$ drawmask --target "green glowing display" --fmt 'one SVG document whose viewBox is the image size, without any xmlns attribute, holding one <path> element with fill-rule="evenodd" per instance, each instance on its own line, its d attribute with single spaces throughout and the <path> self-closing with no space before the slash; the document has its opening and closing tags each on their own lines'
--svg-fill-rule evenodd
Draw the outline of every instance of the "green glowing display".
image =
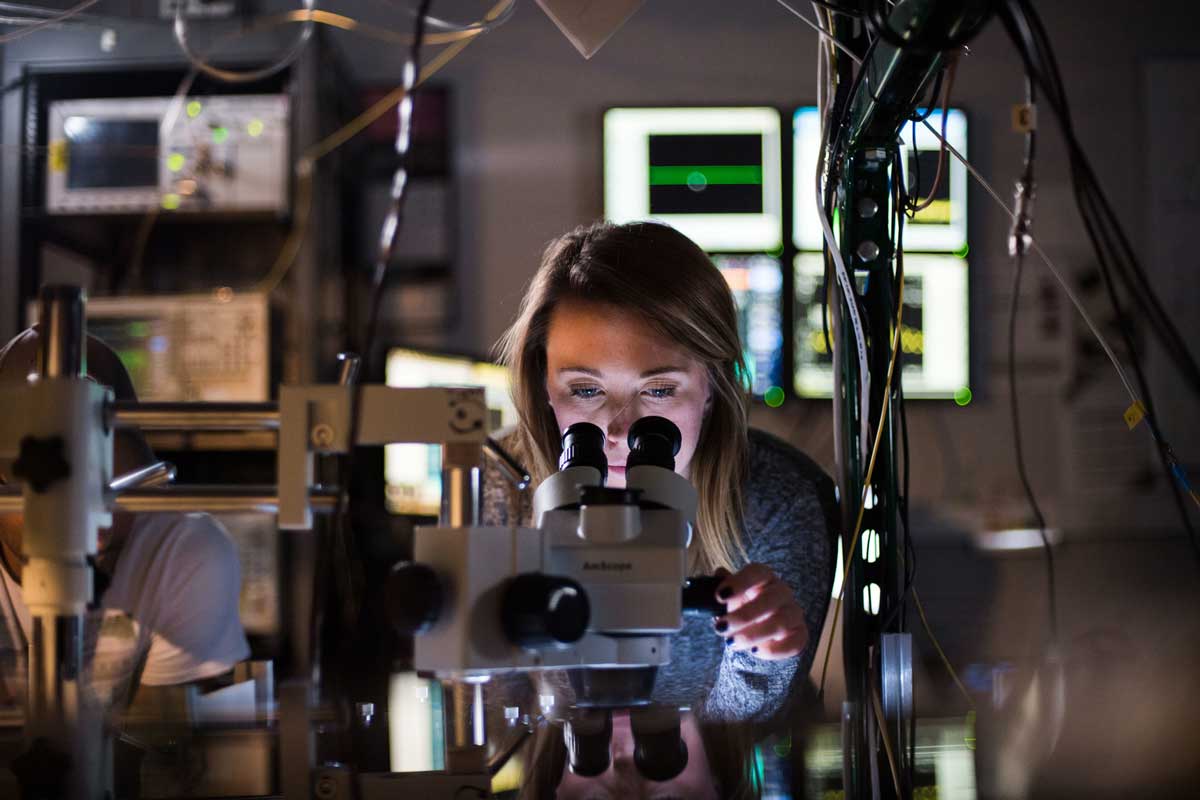
<svg viewBox="0 0 1200 800">
<path fill-rule="evenodd" d="M 778 386 L 772 386 L 767 389 L 764 394 L 764 401 L 770 408 L 777 408 L 783 405 L 785 394 L 783 389 Z"/>
<path fill-rule="evenodd" d="M 741 185 L 762 183 L 762 167 L 758 165 L 731 166 L 725 165 L 714 165 L 710 166 L 650 166 L 649 182 L 651 186 L 686 185 L 696 188 L 701 188 L 705 185 Z"/>
<path fill-rule="evenodd" d="M 214 127 L 212 130 L 212 139 L 215 144 L 220 144 L 226 141 L 229 135 L 229 130 L 223 126 L 221 127 Z"/>
<path fill-rule="evenodd" d="M 959 389 L 955 392 L 954 399 L 957 405 L 965 407 L 972 402 L 973 396 L 971 389 L 965 386 Z"/>
</svg>

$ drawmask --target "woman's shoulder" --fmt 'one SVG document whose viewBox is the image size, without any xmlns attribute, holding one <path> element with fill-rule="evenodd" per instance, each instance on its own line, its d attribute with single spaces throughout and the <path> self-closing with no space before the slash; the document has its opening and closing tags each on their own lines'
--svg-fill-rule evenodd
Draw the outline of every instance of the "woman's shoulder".
<svg viewBox="0 0 1200 800">
<path fill-rule="evenodd" d="M 749 448 L 749 491 L 754 492 L 771 492 L 800 484 L 818 490 L 832 489 L 834 485 L 832 480 L 822 467 L 808 455 L 785 441 L 762 430 L 752 428 L 748 430 Z"/>
<path fill-rule="evenodd" d="M 823 518 L 829 530 L 836 530 L 838 516 L 836 484 L 819 464 L 799 449 L 779 438 L 764 431 L 751 428 L 749 432 L 749 467 L 744 494 L 745 510 L 749 529 L 772 527 L 772 523 L 785 524 L 787 519 L 799 512 L 805 515 L 814 512 Z"/>
</svg>

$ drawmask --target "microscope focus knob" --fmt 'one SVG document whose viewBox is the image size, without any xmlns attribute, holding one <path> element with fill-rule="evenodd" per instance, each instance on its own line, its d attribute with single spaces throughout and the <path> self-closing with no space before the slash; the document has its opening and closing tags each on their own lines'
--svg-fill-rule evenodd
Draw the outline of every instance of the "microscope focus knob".
<svg viewBox="0 0 1200 800">
<path fill-rule="evenodd" d="M 398 562 L 392 569 L 387 578 L 385 589 L 385 595 L 388 615 L 396 630 L 405 635 L 415 635 L 425 632 L 435 625 L 442 612 L 445 591 L 441 580 L 433 569 L 426 565 L 413 562 Z"/>
<path fill-rule="evenodd" d="M 501 610 L 502 625 L 507 638 L 515 645 L 529 649 L 567 645 L 578 641 L 586 632 L 590 619 L 590 605 L 585 591 L 581 585 L 570 578 L 544 575 L 539 573 L 524 573 L 510 579 L 504 589 Z"/>
</svg>

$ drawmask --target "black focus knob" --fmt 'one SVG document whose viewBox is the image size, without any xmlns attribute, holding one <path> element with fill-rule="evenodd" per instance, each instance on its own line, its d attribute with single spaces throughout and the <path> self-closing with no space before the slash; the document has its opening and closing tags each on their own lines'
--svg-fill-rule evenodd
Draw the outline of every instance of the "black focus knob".
<svg viewBox="0 0 1200 800">
<path fill-rule="evenodd" d="M 562 453 L 560 457 L 558 467 L 561 472 L 569 467 L 584 466 L 594 467 L 600 471 L 602 480 L 607 477 L 607 458 L 605 454 L 605 434 L 598 426 L 587 422 L 577 422 L 568 427 L 562 438 Z"/>
<path fill-rule="evenodd" d="M 633 423 L 628 434 L 628 444 L 631 452 L 627 460 L 627 468 L 643 465 L 657 466 L 673 471 L 675 467 L 674 457 L 680 450 L 682 437 L 678 427 L 668 419 L 656 416 L 642 418 Z"/>
<path fill-rule="evenodd" d="M 719 601 L 716 596 L 717 590 L 724 577 L 719 574 L 709 576 L 694 576 L 685 580 L 682 589 L 682 609 L 684 614 L 703 616 L 724 616 L 727 612 L 727 605 Z"/>
<path fill-rule="evenodd" d="M 435 571 L 427 565 L 413 562 L 399 562 L 393 567 L 386 580 L 385 591 L 385 600 L 389 617 L 396 630 L 405 635 L 415 635 L 425 632 L 434 626 L 440 617 L 445 600 L 445 587 Z"/>
<path fill-rule="evenodd" d="M 18 457 L 11 465 L 13 475 L 27 482 L 35 493 L 41 494 L 58 482 L 71 476 L 71 468 L 66 458 L 66 447 L 62 437 L 56 436 L 45 438 L 26 436 L 20 440 Z"/>
<path fill-rule="evenodd" d="M 538 573 L 526 573 L 510 578 L 504 589 L 501 604 L 502 626 L 509 641 L 520 647 L 532 649 L 571 644 L 579 640 L 586 632 L 590 619 L 590 605 L 585 591 L 581 585 L 569 578 L 545 575 Z"/>
</svg>

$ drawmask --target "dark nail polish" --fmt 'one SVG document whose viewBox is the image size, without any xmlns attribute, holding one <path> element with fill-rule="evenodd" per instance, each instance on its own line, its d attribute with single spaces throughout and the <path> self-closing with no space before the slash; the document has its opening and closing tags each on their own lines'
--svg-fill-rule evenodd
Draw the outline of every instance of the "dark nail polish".
<svg viewBox="0 0 1200 800">
<path fill-rule="evenodd" d="M 733 637 L 728 637 L 725 641 L 726 646 L 731 646 L 734 642 L 735 641 Z"/>
<path fill-rule="evenodd" d="M 717 632 L 723 632 L 728 629 L 729 623 L 725 620 L 721 620 L 716 623 L 715 628 Z"/>
<path fill-rule="evenodd" d="M 728 587 L 724 587 L 718 591 L 718 597 L 723 600 L 730 598 L 732 596 L 733 592 L 732 588 Z"/>
</svg>

